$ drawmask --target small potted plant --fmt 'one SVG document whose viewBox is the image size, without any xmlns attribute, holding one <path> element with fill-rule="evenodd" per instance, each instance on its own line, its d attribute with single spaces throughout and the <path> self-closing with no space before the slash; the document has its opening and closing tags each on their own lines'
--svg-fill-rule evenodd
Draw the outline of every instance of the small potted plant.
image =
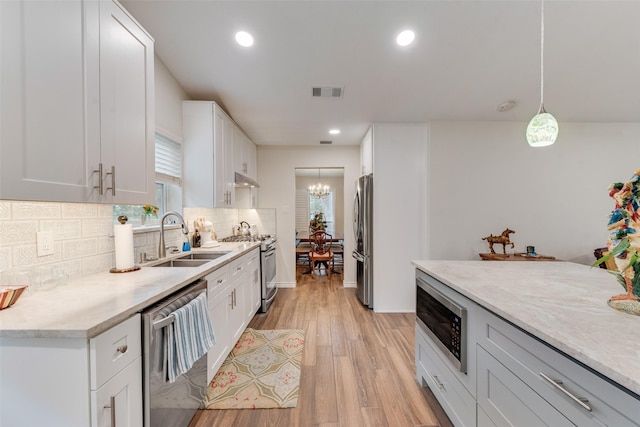
<svg viewBox="0 0 640 427">
<path fill-rule="evenodd" d="M 148 204 L 143 206 L 143 213 L 141 217 L 141 225 L 145 225 L 146 224 L 148 219 L 152 216 L 156 218 L 157 218 L 157 214 L 159 210 L 159 206 L 151 205 Z"/>
</svg>

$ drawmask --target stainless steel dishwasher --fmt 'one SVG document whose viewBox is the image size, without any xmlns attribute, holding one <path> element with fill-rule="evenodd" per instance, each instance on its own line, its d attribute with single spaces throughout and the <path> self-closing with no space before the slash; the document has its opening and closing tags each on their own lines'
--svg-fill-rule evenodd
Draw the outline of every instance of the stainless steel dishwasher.
<svg viewBox="0 0 640 427">
<path fill-rule="evenodd" d="M 153 306 L 142 312 L 143 344 L 144 427 L 177 427 L 188 426 L 196 411 L 201 405 L 207 390 L 207 371 L 206 354 L 195 362 L 192 368 L 187 372 L 181 375 L 172 383 L 167 382 L 166 367 L 165 341 L 166 327 L 173 322 L 172 312 L 188 303 L 207 290 L 207 284 L 206 280 L 201 279 L 166 298 Z"/>
</svg>

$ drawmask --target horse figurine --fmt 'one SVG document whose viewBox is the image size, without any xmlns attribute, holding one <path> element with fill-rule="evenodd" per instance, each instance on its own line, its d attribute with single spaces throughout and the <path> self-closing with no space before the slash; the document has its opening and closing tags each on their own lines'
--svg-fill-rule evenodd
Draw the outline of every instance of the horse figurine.
<svg viewBox="0 0 640 427">
<path fill-rule="evenodd" d="M 493 243 L 503 244 L 503 252 L 506 256 L 506 245 L 511 243 L 511 248 L 514 248 L 514 243 L 510 242 L 509 235 L 516 232 L 508 228 L 502 232 L 500 236 L 494 236 L 492 235 L 482 238 L 482 240 L 486 240 L 489 244 L 490 250 L 492 254 L 496 253 L 493 248 Z"/>
</svg>

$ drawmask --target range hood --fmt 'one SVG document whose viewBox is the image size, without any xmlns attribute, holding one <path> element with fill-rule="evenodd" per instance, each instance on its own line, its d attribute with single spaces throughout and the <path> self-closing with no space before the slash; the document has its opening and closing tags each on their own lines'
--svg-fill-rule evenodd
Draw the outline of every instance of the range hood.
<svg viewBox="0 0 640 427">
<path fill-rule="evenodd" d="M 259 188 L 259 184 L 257 182 L 250 178 L 246 176 L 239 173 L 235 172 L 235 178 L 234 183 L 236 188 Z"/>
</svg>

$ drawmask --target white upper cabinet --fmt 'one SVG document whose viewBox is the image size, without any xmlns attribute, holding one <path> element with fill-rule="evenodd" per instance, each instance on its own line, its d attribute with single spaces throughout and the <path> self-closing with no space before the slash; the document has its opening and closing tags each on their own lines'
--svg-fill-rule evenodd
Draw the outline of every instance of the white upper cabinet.
<svg viewBox="0 0 640 427">
<path fill-rule="evenodd" d="M 153 200 L 154 87 L 153 82 L 153 41 L 119 5 L 110 0 L 96 1 L 69 0 L 62 2 L 42 2 L 22 1 L 0 2 L 1 121 L 0 142 L 0 199 L 122 203 L 146 203 Z M 98 172 L 102 163 L 102 176 Z"/>
<path fill-rule="evenodd" d="M 256 165 L 257 161 L 256 156 L 257 152 L 255 144 L 248 138 L 240 128 L 236 124 L 234 132 L 234 167 L 235 171 L 252 179 L 257 180 L 257 167 Z"/>
<path fill-rule="evenodd" d="M 370 127 L 364 137 L 361 143 L 360 149 L 361 157 L 361 175 L 367 175 L 373 173 L 373 127 Z"/>
<path fill-rule="evenodd" d="M 183 139 L 184 161 L 183 186 L 184 206 L 191 207 L 233 207 L 235 195 L 234 189 L 233 150 L 234 124 L 227 114 L 215 102 L 207 101 L 183 101 Z"/>
<path fill-rule="evenodd" d="M 100 5 L 100 74 L 101 136 L 101 161 L 105 169 L 103 177 L 115 167 L 115 174 L 107 177 L 104 186 L 105 201 L 132 204 L 155 201 L 154 184 L 155 173 L 154 150 L 155 139 L 154 92 L 154 56 L 153 41 L 148 35 L 118 4 L 111 1 L 102 1 Z"/>
</svg>

